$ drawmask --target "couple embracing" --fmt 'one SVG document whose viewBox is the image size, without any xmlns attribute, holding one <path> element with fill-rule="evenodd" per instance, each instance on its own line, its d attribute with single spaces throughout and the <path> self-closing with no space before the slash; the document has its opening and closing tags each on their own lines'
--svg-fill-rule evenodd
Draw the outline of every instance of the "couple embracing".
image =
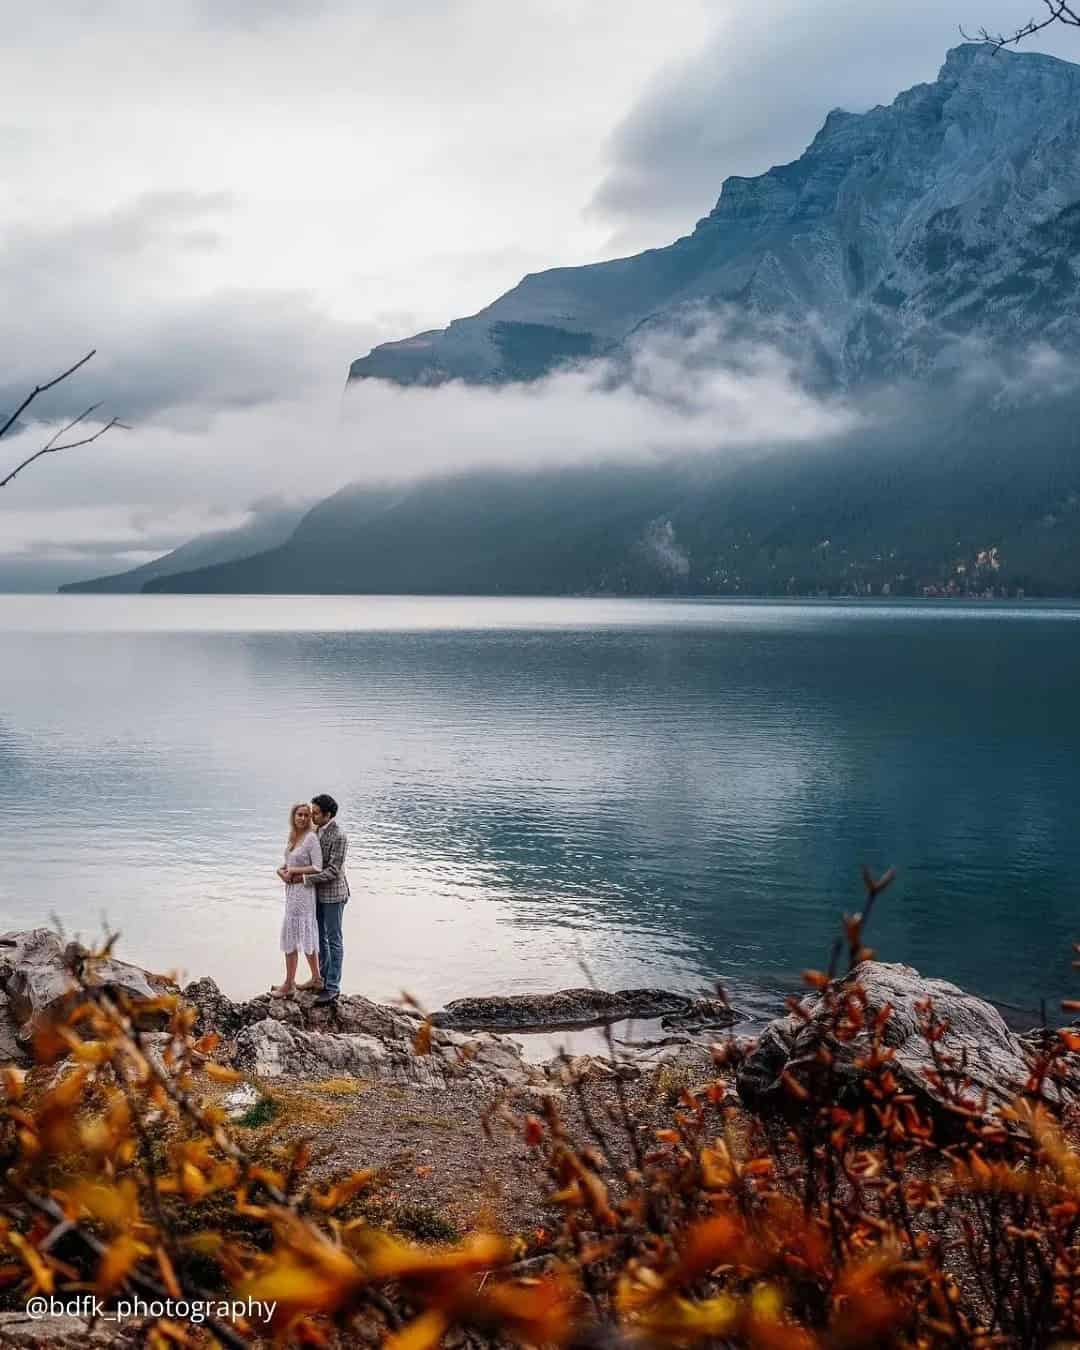
<svg viewBox="0 0 1080 1350">
<path fill-rule="evenodd" d="M 292 808 L 284 863 L 276 872 L 285 885 L 285 906 L 281 932 L 281 948 L 285 955 L 285 981 L 270 990 L 274 998 L 290 998 L 296 989 L 317 991 L 315 1005 L 333 1004 L 339 996 L 343 955 L 342 914 L 350 893 L 344 867 L 349 840 L 336 821 L 339 806 L 331 795 L 321 794 Z M 310 979 L 298 986 L 294 980 L 300 952 L 304 952 L 310 971 Z"/>
</svg>

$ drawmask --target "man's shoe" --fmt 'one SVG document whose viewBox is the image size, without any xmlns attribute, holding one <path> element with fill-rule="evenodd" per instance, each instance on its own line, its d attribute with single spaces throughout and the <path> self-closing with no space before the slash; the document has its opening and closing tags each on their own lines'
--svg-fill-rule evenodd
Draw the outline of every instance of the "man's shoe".
<svg viewBox="0 0 1080 1350">
<path fill-rule="evenodd" d="M 333 1004 L 337 1002 L 339 995 L 337 992 L 324 990 L 317 995 L 313 1002 L 313 1006 L 325 1006 Z"/>
</svg>

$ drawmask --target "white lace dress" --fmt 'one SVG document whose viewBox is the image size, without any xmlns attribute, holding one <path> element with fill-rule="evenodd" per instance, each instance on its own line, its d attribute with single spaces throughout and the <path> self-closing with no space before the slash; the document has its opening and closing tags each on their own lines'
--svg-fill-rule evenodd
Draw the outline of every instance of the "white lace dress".
<svg viewBox="0 0 1080 1350">
<path fill-rule="evenodd" d="M 301 882 L 285 885 L 285 906 L 281 932 L 281 950 L 285 953 L 296 952 L 311 953 L 317 951 L 319 946 L 316 912 L 316 889 Z M 322 857 L 318 838 L 314 832 L 310 832 L 285 854 L 285 866 L 300 868 L 310 866 L 322 869 Z"/>
</svg>

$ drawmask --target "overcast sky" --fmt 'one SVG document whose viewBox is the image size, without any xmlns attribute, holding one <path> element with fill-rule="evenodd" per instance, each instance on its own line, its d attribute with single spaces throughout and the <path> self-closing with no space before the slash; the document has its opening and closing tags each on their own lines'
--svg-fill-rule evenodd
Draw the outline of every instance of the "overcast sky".
<svg viewBox="0 0 1080 1350">
<path fill-rule="evenodd" d="M 1036 0 L 754 0 L 292 0 L 55 0 L 33 7 L 7 2 L 5 79 L 0 87 L 0 151 L 6 187 L 0 206 L 0 337 L 5 353 L 0 404 L 96 346 L 99 357 L 40 409 L 61 416 L 100 398 L 136 428 L 36 466 L 0 494 L 0 557 L 70 559 L 75 573 L 115 570 L 237 519 L 266 494 L 316 497 L 413 454 L 424 467 L 461 461 L 467 437 L 438 438 L 440 419 L 407 398 L 375 394 L 366 433 L 339 416 L 347 362 L 373 345 L 475 311 L 534 269 L 607 257 L 671 241 L 711 208 L 728 173 L 750 174 L 798 156 L 832 106 L 860 111 L 934 75 L 961 27 L 1009 28 L 1026 19 Z M 511 444 L 488 398 L 475 413 L 455 405 L 480 459 Z M 1080 60 L 1080 32 L 1062 28 L 1027 46 Z M 551 432 L 567 439 L 587 420 L 579 381 Z M 36 443 L 40 427 L 0 445 L 0 469 Z M 592 427 L 575 451 L 616 450 Z M 597 425 L 619 428 L 606 409 Z"/>
</svg>

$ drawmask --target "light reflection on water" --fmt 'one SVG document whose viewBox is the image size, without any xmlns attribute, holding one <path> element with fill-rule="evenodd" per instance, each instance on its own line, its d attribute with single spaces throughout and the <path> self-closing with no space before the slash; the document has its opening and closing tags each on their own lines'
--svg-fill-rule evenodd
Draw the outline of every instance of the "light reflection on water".
<svg viewBox="0 0 1080 1350">
<path fill-rule="evenodd" d="M 1024 1007 L 1069 992 L 1069 947 L 1080 933 L 1077 813 L 1079 610 L 1050 607 L 272 597 L 0 597 L 0 927 L 25 926 L 58 914 L 70 929 L 95 932 L 103 915 L 124 933 L 123 951 L 145 964 L 212 974 L 233 994 L 253 993 L 278 975 L 279 886 L 274 875 L 289 802 L 326 789 L 338 796 L 351 840 L 346 985 L 383 998 L 406 988 L 433 1006 L 461 994 L 584 984 L 583 965 L 606 987 L 650 983 L 695 989 L 719 978 L 739 1004 L 760 1015 L 806 966 L 823 963 L 839 911 L 859 905 L 858 866 L 898 864 L 902 878 L 874 921 L 880 951 Z"/>
</svg>

